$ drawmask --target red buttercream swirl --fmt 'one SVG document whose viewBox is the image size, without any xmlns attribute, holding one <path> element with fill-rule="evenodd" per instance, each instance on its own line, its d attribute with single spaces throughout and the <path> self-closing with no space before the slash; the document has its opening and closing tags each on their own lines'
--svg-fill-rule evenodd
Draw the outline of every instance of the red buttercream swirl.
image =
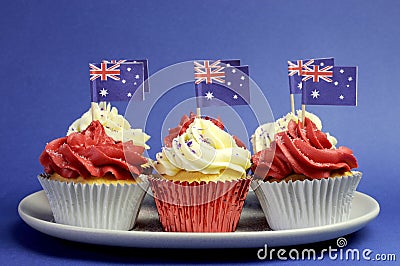
<svg viewBox="0 0 400 266">
<path fill-rule="evenodd" d="M 74 178 L 81 176 L 85 178 L 90 177 L 102 177 L 111 175 L 118 179 L 128 179 L 139 175 L 144 172 L 141 166 L 148 161 L 141 155 L 144 151 L 144 147 L 134 145 L 132 141 L 125 142 L 115 141 L 110 137 L 106 135 L 104 128 L 99 121 L 93 121 L 86 130 L 79 133 L 77 132 L 65 137 L 53 140 L 47 144 L 39 159 L 46 173 L 51 174 L 55 172 L 66 178 Z"/>
<path fill-rule="evenodd" d="M 334 173 L 343 173 L 359 166 L 353 154 L 352 150 L 346 147 L 333 148 L 326 135 L 326 134 L 317 129 L 315 125 L 310 119 L 305 118 L 305 126 L 300 121 L 297 123 L 292 120 L 289 122 L 287 131 L 276 134 L 275 139 L 270 148 L 261 151 L 252 156 L 252 170 L 256 176 L 266 179 L 270 177 L 278 179 L 282 179 L 293 173 L 302 174 L 313 179 L 318 179 L 330 177 Z"/>
<path fill-rule="evenodd" d="M 194 120 L 196 116 L 192 111 L 188 117 L 186 114 L 182 117 L 180 122 L 177 127 L 170 129 L 169 128 L 169 133 L 164 139 L 164 143 L 166 147 L 172 147 L 172 142 L 174 138 L 183 134 Z M 225 129 L 225 127 L 219 116 L 216 120 L 207 116 L 204 117 L 202 117 L 203 119 L 210 120 L 217 126 L 223 130 Z M 240 147 L 246 148 L 243 142 L 238 138 L 236 136 L 232 136 L 234 139 L 237 145 Z"/>
</svg>

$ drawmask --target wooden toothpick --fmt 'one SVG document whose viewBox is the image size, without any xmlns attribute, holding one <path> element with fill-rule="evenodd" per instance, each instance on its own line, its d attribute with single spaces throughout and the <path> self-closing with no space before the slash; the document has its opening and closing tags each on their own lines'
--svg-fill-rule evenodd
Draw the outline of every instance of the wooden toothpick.
<svg viewBox="0 0 400 266">
<path fill-rule="evenodd" d="M 302 122 L 304 126 L 306 112 L 305 107 L 307 106 L 304 104 L 302 104 Z"/>
<path fill-rule="evenodd" d="M 294 99 L 294 95 L 292 92 L 290 95 L 291 110 L 291 111 L 294 115 L 295 114 Z"/>
</svg>

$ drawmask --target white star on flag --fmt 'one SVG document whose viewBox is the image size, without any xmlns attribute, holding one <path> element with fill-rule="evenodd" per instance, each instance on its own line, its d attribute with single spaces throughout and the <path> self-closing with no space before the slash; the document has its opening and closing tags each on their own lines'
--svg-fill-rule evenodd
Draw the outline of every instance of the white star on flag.
<svg viewBox="0 0 400 266">
<path fill-rule="evenodd" d="M 335 81 L 334 84 L 336 86 L 338 86 L 339 83 L 337 82 L 339 81 Z"/>
<path fill-rule="evenodd" d="M 303 86 L 302 83 L 303 82 L 299 82 L 297 85 L 297 89 L 298 88 L 301 90 Z"/>
<path fill-rule="evenodd" d="M 213 92 L 208 91 L 205 96 L 207 100 L 212 100 L 210 99 L 214 98 Z"/>
<path fill-rule="evenodd" d="M 236 73 L 236 69 L 234 67 L 232 70 L 232 73 Z"/>
<path fill-rule="evenodd" d="M 132 97 L 132 93 L 130 91 L 127 95 L 127 97 Z"/>
<path fill-rule="evenodd" d="M 107 89 L 103 89 L 105 88 L 101 89 L 99 93 L 102 97 L 106 97 L 108 93 Z"/>
<path fill-rule="evenodd" d="M 132 70 L 129 66 L 127 69 L 128 73 L 129 72 Z"/>
<path fill-rule="evenodd" d="M 127 80 L 122 80 L 122 84 L 123 82 L 125 85 L 126 81 Z"/>
<path fill-rule="evenodd" d="M 238 95 L 236 93 L 233 97 L 233 99 L 238 99 Z"/>
<path fill-rule="evenodd" d="M 343 100 L 344 98 L 345 97 L 341 94 L 339 97 L 340 100 Z"/>
<path fill-rule="evenodd" d="M 241 80 L 245 80 L 245 76 L 241 76 Z"/>
<path fill-rule="evenodd" d="M 317 98 L 321 95 L 319 95 L 319 91 L 318 90 L 314 90 L 315 91 L 312 91 L 311 95 L 313 98 Z"/>
<path fill-rule="evenodd" d="M 349 78 L 348 76 L 348 81 L 352 81 L 353 80 L 351 76 Z"/>
<path fill-rule="evenodd" d="M 339 72 L 343 74 L 344 72 L 343 68 L 342 70 L 341 68 Z"/>
<path fill-rule="evenodd" d="M 141 76 L 137 75 L 136 74 L 135 79 L 139 79 L 140 77 Z"/>
</svg>

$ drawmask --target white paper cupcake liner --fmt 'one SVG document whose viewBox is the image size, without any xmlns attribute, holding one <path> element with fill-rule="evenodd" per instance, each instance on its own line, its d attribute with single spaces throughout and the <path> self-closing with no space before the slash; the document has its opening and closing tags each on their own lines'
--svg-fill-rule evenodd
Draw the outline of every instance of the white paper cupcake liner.
<svg viewBox="0 0 400 266">
<path fill-rule="evenodd" d="M 259 180 L 253 180 L 251 185 L 259 201 L 268 223 L 272 230 L 276 230 L 295 229 L 327 225 L 347 221 L 350 215 L 351 205 L 355 190 L 362 176 L 361 172 L 354 171 L 352 176 L 346 176 L 316 180 L 312 180 L 281 182 L 266 182 Z"/>
<path fill-rule="evenodd" d="M 128 230 L 132 229 L 136 221 L 140 208 L 143 199 L 149 186 L 149 183 L 146 176 L 140 176 L 143 181 L 137 184 L 109 184 L 85 184 L 52 180 L 40 174 L 38 178 L 47 196 L 56 223 L 84 227 L 115 230 Z"/>
</svg>

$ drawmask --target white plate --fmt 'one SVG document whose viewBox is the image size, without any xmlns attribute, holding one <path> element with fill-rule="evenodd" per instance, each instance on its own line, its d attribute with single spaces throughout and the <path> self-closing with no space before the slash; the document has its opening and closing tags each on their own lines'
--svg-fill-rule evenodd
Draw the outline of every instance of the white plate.
<svg viewBox="0 0 400 266">
<path fill-rule="evenodd" d="M 63 239 L 87 243 L 126 247 L 157 248 L 239 248 L 262 247 L 266 244 L 270 247 L 275 246 L 284 246 L 311 243 L 332 239 L 352 233 L 360 229 L 377 216 L 379 212 L 379 205 L 372 197 L 356 191 L 353 203 L 350 220 L 346 222 L 325 226 L 302 229 L 274 231 L 269 231 L 268 226 L 257 199 L 251 190 L 248 195 L 237 230 L 232 233 L 180 233 L 162 232 L 154 201 L 148 194 L 145 198 L 135 227 L 132 231 L 109 230 L 85 228 L 65 225 L 52 222 L 53 216 L 44 191 L 40 191 L 23 198 L 18 207 L 19 216 L 31 227 L 46 234 Z"/>
</svg>

